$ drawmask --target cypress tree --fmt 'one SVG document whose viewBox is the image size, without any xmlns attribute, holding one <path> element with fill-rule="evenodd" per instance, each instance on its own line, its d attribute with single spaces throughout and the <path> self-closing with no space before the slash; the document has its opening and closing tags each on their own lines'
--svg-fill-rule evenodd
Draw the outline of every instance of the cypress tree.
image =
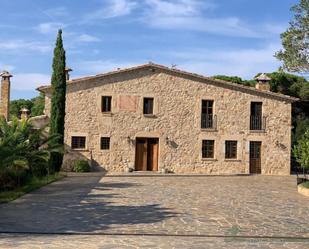
<svg viewBox="0 0 309 249">
<path fill-rule="evenodd" d="M 63 47 L 62 34 L 62 30 L 59 30 L 58 33 L 56 44 L 54 51 L 54 55 L 52 67 L 53 71 L 51 81 L 51 89 L 52 93 L 51 102 L 51 107 L 50 126 L 49 135 L 59 134 L 59 137 L 57 143 L 63 145 L 64 141 L 65 102 L 66 94 L 66 86 L 65 65 L 66 67 L 65 58 L 65 51 Z M 58 152 L 52 152 L 50 159 L 50 172 L 58 172 L 61 167 L 63 159 L 63 154 Z"/>
</svg>

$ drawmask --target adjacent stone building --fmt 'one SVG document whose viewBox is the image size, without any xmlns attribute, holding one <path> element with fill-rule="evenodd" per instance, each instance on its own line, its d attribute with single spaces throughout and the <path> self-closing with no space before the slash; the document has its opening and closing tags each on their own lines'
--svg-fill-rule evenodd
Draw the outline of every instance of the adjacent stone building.
<svg viewBox="0 0 309 249">
<path fill-rule="evenodd" d="M 144 65 L 97 75 L 67 81 L 65 132 L 66 153 L 64 165 L 69 165 L 71 161 L 80 158 L 89 160 L 94 167 L 111 172 L 123 172 L 131 168 L 135 170 L 145 170 L 184 173 L 227 174 L 245 174 L 249 173 L 281 175 L 290 175 L 291 121 L 291 103 L 297 99 L 269 91 L 267 75 L 260 75 L 256 88 L 239 85 L 155 64 L 150 63 Z M 50 86 L 42 86 L 37 89 L 45 94 L 45 115 L 50 116 L 50 104 L 51 90 Z"/>
</svg>

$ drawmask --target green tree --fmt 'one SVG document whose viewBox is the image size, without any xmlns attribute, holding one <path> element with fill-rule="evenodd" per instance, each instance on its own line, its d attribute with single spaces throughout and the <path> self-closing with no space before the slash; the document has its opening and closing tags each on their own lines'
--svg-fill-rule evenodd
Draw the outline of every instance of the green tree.
<svg viewBox="0 0 309 249">
<path fill-rule="evenodd" d="M 294 13 L 294 19 L 290 22 L 290 26 L 285 32 L 281 34 L 281 38 L 283 47 L 283 50 L 281 50 L 275 54 L 276 58 L 277 58 L 283 62 L 284 66 L 288 71 L 295 72 L 309 72 L 309 38 L 309 0 L 300 0 L 300 3 L 292 7 L 291 9 Z"/>
<path fill-rule="evenodd" d="M 49 133 L 51 137 L 55 134 L 58 134 L 62 137 L 59 137 L 57 143 L 63 145 L 64 128 L 65 110 L 66 83 L 65 68 L 65 51 L 63 47 L 62 35 L 62 31 L 59 29 L 56 44 L 54 51 L 53 66 L 52 64 L 53 71 L 51 81 L 52 92 L 51 105 L 51 109 L 50 126 Z M 53 152 L 50 158 L 50 171 L 59 171 L 61 167 L 63 159 L 63 153 Z"/>
<path fill-rule="evenodd" d="M 19 115 L 21 108 L 25 107 L 26 108 L 30 111 L 33 106 L 33 104 L 32 100 L 20 99 L 16 100 L 14 100 L 10 102 L 9 112 L 10 118 L 11 119 L 18 117 L 19 117 Z"/>
<path fill-rule="evenodd" d="M 217 75 L 216 75 L 214 76 L 213 77 L 213 78 L 221 80 L 228 81 L 234 83 L 241 84 L 247 86 L 254 86 L 256 82 L 253 80 L 244 80 L 240 77 L 236 76 Z"/>
<path fill-rule="evenodd" d="M 32 117 L 42 115 L 44 111 L 45 104 L 45 100 L 44 95 L 43 93 L 40 93 L 40 95 L 36 97 L 31 99 L 31 101 L 33 104 L 31 110 L 31 115 Z"/>
<path fill-rule="evenodd" d="M 302 168 L 309 169 L 309 128 L 304 134 L 300 140 L 298 141 L 297 145 L 294 146 L 293 151 L 294 155 L 296 158 L 297 162 L 299 162 Z"/>
<path fill-rule="evenodd" d="M 20 183 L 20 179 L 19 172 L 25 172 L 33 176 L 42 176 L 47 174 L 49 166 L 49 160 L 51 153 L 55 152 L 62 153 L 63 147 L 59 145 L 54 141 L 58 139 L 59 135 L 55 135 L 47 137 L 44 134 L 44 129 L 34 129 L 30 120 L 19 120 L 15 117 L 12 121 L 8 122 L 2 117 L 0 117 L 0 189 L 4 186 L 11 174 L 18 176 L 18 184 Z M 48 144 L 54 144 L 54 146 L 48 146 Z"/>
</svg>

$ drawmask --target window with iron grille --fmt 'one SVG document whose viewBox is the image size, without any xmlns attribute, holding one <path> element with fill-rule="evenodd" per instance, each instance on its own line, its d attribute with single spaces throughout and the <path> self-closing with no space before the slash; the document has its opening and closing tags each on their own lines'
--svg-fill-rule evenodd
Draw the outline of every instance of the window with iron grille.
<svg viewBox="0 0 309 249">
<path fill-rule="evenodd" d="M 110 148 L 110 138 L 108 137 L 101 137 L 101 141 L 100 144 L 101 150 L 109 150 Z"/>
<path fill-rule="evenodd" d="M 236 159 L 237 157 L 237 141 L 225 141 L 225 158 L 228 159 Z"/>
<path fill-rule="evenodd" d="M 110 96 L 102 96 L 102 100 L 101 107 L 102 112 L 111 112 L 111 105 L 112 97 Z"/>
<path fill-rule="evenodd" d="M 214 140 L 202 140 L 202 158 L 214 158 Z"/>
<path fill-rule="evenodd" d="M 84 136 L 72 136 L 71 141 L 71 148 L 74 149 L 85 149 L 86 145 L 86 137 Z"/>
<path fill-rule="evenodd" d="M 153 105 L 154 99 L 152 98 L 144 98 L 143 109 L 143 114 L 153 114 Z"/>
<path fill-rule="evenodd" d="M 213 110 L 213 100 L 202 100 L 201 113 L 201 128 L 214 128 Z"/>
</svg>

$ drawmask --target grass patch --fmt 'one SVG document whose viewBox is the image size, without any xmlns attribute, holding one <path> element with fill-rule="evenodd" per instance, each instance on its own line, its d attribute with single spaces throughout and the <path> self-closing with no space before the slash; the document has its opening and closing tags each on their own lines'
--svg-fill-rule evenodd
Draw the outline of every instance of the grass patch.
<svg viewBox="0 0 309 249">
<path fill-rule="evenodd" d="M 301 184 L 303 187 L 304 187 L 309 189 L 309 181 L 307 181 Z"/>
<path fill-rule="evenodd" d="M 62 179 L 66 175 L 62 174 L 53 174 L 55 175 L 50 175 L 45 177 L 39 178 L 34 177 L 29 180 L 25 185 L 20 187 L 13 190 L 5 191 L 1 191 L 0 194 L 0 203 L 6 203 L 14 200 L 29 192 L 30 192 L 55 181 Z"/>
</svg>

